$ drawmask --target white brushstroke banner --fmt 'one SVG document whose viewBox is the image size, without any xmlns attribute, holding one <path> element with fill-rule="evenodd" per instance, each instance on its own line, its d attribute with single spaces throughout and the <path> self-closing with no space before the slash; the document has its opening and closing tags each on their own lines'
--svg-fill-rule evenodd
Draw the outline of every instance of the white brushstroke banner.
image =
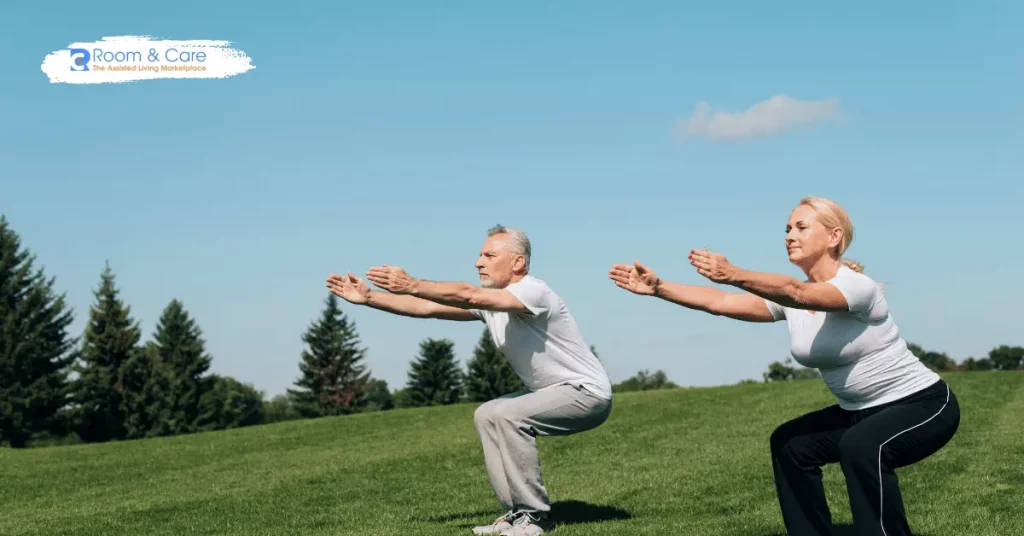
<svg viewBox="0 0 1024 536">
<path fill-rule="evenodd" d="M 73 42 L 67 49 L 54 51 L 44 58 L 41 68 L 52 83 L 90 84 L 131 82 L 155 79 L 200 79 L 225 78 L 244 73 L 254 68 L 249 57 L 242 51 L 229 47 L 230 42 L 219 40 L 154 40 L 147 36 L 116 36 L 103 38 L 99 42 Z"/>
</svg>

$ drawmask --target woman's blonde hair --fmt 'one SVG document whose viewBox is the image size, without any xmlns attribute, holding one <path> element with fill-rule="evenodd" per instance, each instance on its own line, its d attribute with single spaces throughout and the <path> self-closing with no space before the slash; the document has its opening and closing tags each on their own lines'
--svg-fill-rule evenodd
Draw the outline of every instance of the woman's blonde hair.
<svg viewBox="0 0 1024 536">
<path fill-rule="evenodd" d="M 829 199 L 818 197 L 804 197 L 798 205 L 806 205 L 812 208 L 818 215 L 820 222 L 829 230 L 840 228 L 843 232 L 842 242 L 836 247 L 836 256 L 841 259 L 843 254 L 848 248 L 853 239 L 854 233 L 854 227 L 848 214 L 839 204 Z M 863 266 L 854 260 L 842 259 L 842 264 L 859 273 L 863 273 Z"/>
</svg>

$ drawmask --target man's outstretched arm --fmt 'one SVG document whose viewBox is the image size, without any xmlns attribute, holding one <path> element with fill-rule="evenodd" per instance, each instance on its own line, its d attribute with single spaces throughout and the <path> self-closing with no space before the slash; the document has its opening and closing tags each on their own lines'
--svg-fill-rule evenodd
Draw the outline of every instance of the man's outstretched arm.
<svg viewBox="0 0 1024 536">
<path fill-rule="evenodd" d="M 479 320 L 470 310 L 446 305 L 411 295 L 399 295 L 386 292 L 370 291 L 366 305 L 373 308 L 404 316 L 420 318 L 434 318 L 459 321 L 466 321 Z"/>
<path fill-rule="evenodd" d="M 462 282 L 436 282 L 411 278 L 402 268 L 384 265 L 372 268 L 367 273 L 367 278 L 377 286 L 393 294 L 421 298 L 437 304 L 463 310 L 476 309 L 484 310 L 528 313 L 532 312 L 513 294 L 506 289 L 486 289 Z"/>
<path fill-rule="evenodd" d="M 334 294 L 354 304 L 365 305 L 380 310 L 403 316 L 419 318 L 433 318 L 458 321 L 467 321 L 480 320 L 469 310 L 444 305 L 413 296 L 392 294 L 385 292 L 371 291 L 363 281 L 350 272 L 346 275 L 337 275 L 333 274 L 327 278 L 327 287 Z"/>
</svg>

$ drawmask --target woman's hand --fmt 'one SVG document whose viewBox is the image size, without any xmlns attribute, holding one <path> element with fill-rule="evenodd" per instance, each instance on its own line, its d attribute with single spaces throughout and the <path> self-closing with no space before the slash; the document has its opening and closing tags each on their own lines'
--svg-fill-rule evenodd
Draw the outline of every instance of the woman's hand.
<svg viewBox="0 0 1024 536">
<path fill-rule="evenodd" d="M 660 280 L 657 274 L 642 264 L 637 259 L 632 266 L 624 264 L 617 264 L 613 265 L 609 272 L 609 278 L 613 280 L 617 286 L 639 295 L 654 295 L 660 283 Z"/>
<path fill-rule="evenodd" d="M 728 284 L 735 280 L 735 276 L 738 269 L 730 263 L 724 255 L 704 250 L 691 250 L 689 257 L 690 263 L 696 268 L 698 273 L 714 282 Z"/>
</svg>

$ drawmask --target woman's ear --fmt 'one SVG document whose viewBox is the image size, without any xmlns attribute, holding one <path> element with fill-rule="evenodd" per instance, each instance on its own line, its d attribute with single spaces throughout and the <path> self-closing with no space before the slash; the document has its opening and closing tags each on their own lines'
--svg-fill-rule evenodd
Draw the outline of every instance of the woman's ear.
<svg viewBox="0 0 1024 536">
<path fill-rule="evenodd" d="M 842 243 L 844 237 L 842 228 L 836 227 L 831 230 L 829 244 L 830 249 L 839 247 Z"/>
</svg>

